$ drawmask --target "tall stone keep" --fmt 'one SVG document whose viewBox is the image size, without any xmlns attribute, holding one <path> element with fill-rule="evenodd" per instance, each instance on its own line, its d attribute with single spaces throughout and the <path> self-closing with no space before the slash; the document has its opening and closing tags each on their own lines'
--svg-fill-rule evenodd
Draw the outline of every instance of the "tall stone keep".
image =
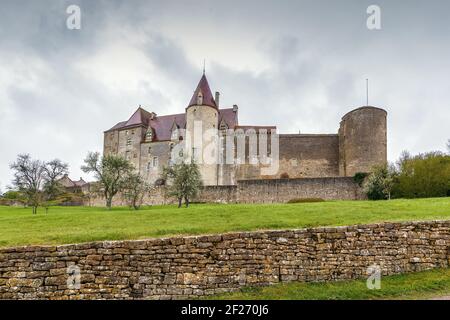
<svg viewBox="0 0 450 320">
<path fill-rule="evenodd" d="M 219 111 L 210 89 L 206 76 L 203 74 L 186 110 L 186 135 L 185 146 L 186 154 L 195 160 L 199 167 L 204 185 L 218 185 L 218 138 L 217 131 L 218 125 Z"/>
<path fill-rule="evenodd" d="M 340 176 L 353 176 L 359 172 L 370 173 L 373 166 L 382 164 L 387 162 L 387 112 L 380 108 L 369 106 L 364 106 L 351 111 L 344 115 L 340 124 L 339 134 L 339 172 Z"/>
</svg>

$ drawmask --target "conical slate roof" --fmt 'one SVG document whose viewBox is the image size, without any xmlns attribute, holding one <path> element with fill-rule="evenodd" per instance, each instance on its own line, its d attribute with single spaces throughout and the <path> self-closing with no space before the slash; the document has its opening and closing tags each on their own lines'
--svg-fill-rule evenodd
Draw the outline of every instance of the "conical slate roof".
<svg viewBox="0 0 450 320">
<path fill-rule="evenodd" d="M 197 105 L 197 98 L 199 93 L 201 92 L 203 96 L 203 101 L 202 105 L 205 105 L 217 108 L 214 98 L 211 91 L 206 77 L 205 74 L 203 74 L 193 95 L 189 103 L 188 107 L 195 105 Z"/>
</svg>

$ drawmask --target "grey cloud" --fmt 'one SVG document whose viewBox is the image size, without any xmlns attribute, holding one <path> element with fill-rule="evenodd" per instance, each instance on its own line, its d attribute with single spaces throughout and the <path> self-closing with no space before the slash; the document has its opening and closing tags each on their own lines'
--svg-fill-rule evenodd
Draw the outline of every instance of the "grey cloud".
<svg viewBox="0 0 450 320">
<path fill-rule="evenodd" d="M 9 183 L 11 177 L 8 166 L 19 152 L 28 152 L 43 159 L 58 157 L 70 163 L 73 177 L 81 175 L 79 168 L 86 151 L 102 149 L 102 131 L 129 116 L 140 102 L 159 114 L 182 112 L 201 74 L 201 60 L 207 59 L 207 73 L 212 89 L 221 91 L 222 106 L 240 105 L 240 123 L 277 125 L 281 132 L 336 132 L 341 116 L 352 108 L 360 106 L 365 100 L 364 78 L 371 78 L 371 103 L 389 109 L 389 159 L 394 160 L 404 148 L 416 152 L 445 148 L 445 142 L 449 137 L 448 74 L 450 69 L 448 36 L 450 29 L 447 16 L 450 6 L 449 1 L 376 1 L 382 9 L 382 31 L 370 32 L 365 27 L 365 10 L 372 0 L 320 1 L 162 1 L 20 0 L 0 3 L 0 119 L 0 181 L 3 187 Z M 120 77 L 121 67 L 130 62 L 126 53 L 114 56 L 116 60 L 103 67 L 111 71 L 107 79 L 99 76 L 103 70 L 89 59 L 108 59 L 112 54 L 110 45 L 117 43 L 142 54 L 146 62 L 136 73 L 137 84 L 133 87 Z M 82 9 L 82 30 L 76 33 L 65 28 L 65 9 L 70 4 L 79 4 Z M 223 60 L 215 56 L 213 48 L 228 43 Z M 111 85 L 111 80 L 122 81 L 123 85 Z M 90 70 L 80 70 L 80 63 L 86 64 Z M 256 66 L 252 60 L 267 61 Z M 227 52 L 234 57 L 240 61 L 229 60 Z"/>
</svg>

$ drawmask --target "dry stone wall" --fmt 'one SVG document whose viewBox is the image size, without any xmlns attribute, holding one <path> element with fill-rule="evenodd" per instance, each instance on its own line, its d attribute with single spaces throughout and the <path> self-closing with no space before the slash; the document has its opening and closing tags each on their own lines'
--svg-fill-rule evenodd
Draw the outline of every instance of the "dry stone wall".
<svg viewBox="0 0 450 320">
<path fill-rule="evenodd" d="M 296 230 L 245 232 L 216 235 L 132 241 L 102 242 L 56 246 L 35 246 L 0 249 L 0 299 L 184 299 L 236 290 L 243 286 L 265 285 L 288 281 L 328 281 L 366 278 L 367 267 L 375 265 L 380 267 L 383 275 L 387 275 L 449 266 L 450 221 L 389 223 L 344 227 L 317 228 Z"/>
</svg>

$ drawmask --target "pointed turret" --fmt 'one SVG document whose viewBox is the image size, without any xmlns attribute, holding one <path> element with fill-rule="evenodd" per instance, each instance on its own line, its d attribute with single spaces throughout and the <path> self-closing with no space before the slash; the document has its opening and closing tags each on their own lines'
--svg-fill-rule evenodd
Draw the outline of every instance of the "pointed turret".
<svg viewBox="0 0 450 320">
<path fill-rule="evenodd" d="M 204 105 L 212 107 L 217 108 L 217 106 L 211 91 L 206 77 L 205 74 L 203 74 L 193 95 L 189 103 L 188 107 L 196 105 Z"/>
</svg>

